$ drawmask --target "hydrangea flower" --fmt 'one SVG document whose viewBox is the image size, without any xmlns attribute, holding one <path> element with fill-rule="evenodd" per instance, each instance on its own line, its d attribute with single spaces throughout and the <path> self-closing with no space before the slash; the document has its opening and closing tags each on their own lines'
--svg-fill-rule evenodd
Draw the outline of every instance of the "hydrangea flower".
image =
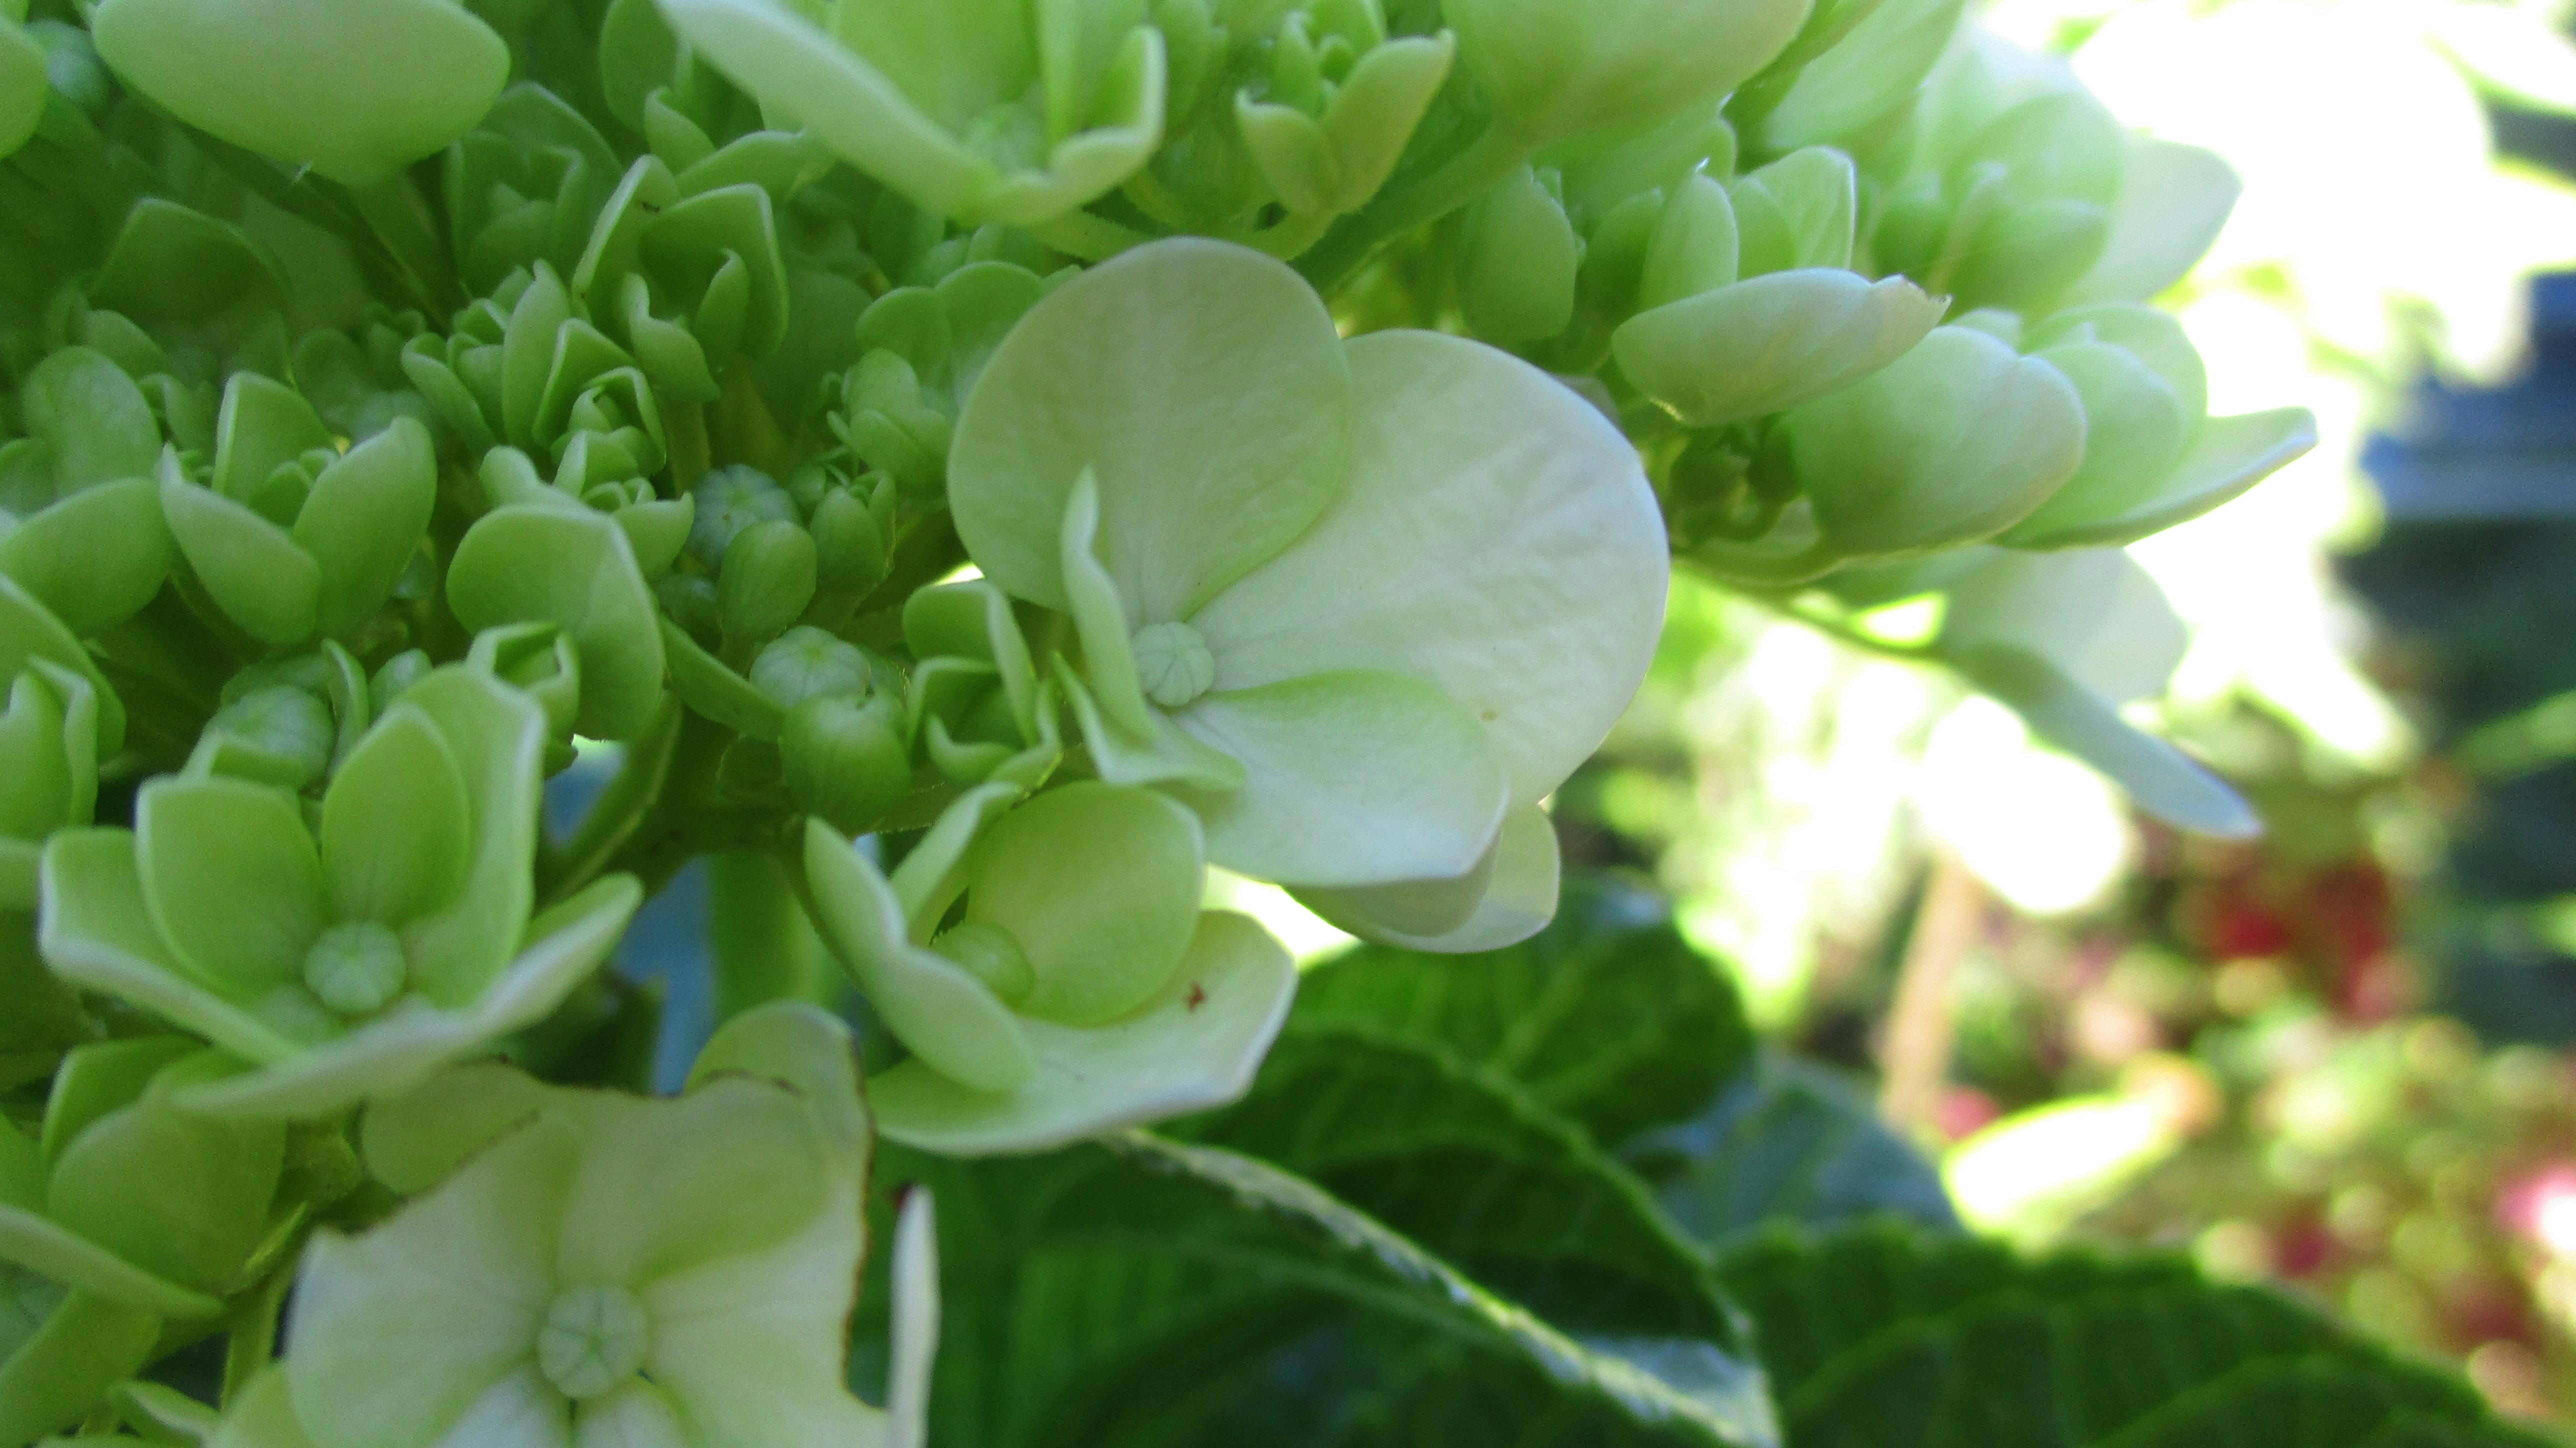
<svg viewBox="0 0 2576 1448">
<path fill-rule="evenodd" d="M 1288 267 L 1242 247 L 1185 238 L 1138 248 L 1086 273 L 1040 302 L 997 350 L 957 425 L 948 486 L 960 537 L 989 580 L 1012 595 L 1073 616 L 1082 662 L 1063 677 L 1101 777 L 1167 788 L 1199 814 L 1214 864 L 1316 892 L 1330 915 L 1364 929 L 1391 907 L 1427 938 L 1465 927 L 1483 895 L 1456 885 L 1488 869 L 1506 816 L 1531 811 L 1598 745 L 1641 679 L 1660 627 L 1669 564 L 1659 510 L 1632 447 L 1608 420 L 1546 373 L 1477 342 L 1414 331 L 1341 339 L 1319 297 Z M 1422 910 L 1365 890 L 1423 882 Z M 1549 896 L 1508 907 L 1516 920 L 1543 922 L 1554 906 Z"/>
<path fill-rule="evenodd" d="M 251 1064 L 246 1074 L 192 1086 L 182 1096 L 191 1107 L 230 1114 L 311 1117 L 412 1085 L 432 1070 L 544 1017 L 610 949 L 641 899 L 633 879 L 611 876 L 531 920 L 537 799 L 546 719 L 528 697 L 472 669 L 451 666 L 420 680 L 392 702 L 333 775 L 312 825 L 296 796 L 277 786 L 221 776 L 162 776 L 137 795 L 135 829 L 62 830 L 48 841 L 42 865 L 43 952 L 57 973 L 195 1031 Z"/>
<path fill-rule="evenodd" d="M 1019 789 L 1007 783 L 982 784 L 955 802 L 889 878 L 865 855 L 818 822 L 808 823 L 803 862 L 816 925 L 912 1058 L 869 1081 L 879 1129 L 890 1138 L 948 1154 L 1035 1150 L 1237 1098 L 1284 1020 L 1296 979 L 1288 954 L 1249 918 L 1198 909 L 1204 870 L 1201 828 L 1189 809 L 1154 791 L 1085 781 L 1056 788 L 1012 809 Z M 934 934 L 963 896 L 962 920 Z"/>
<path fill-rule="evenodd" d="M 352 1237 L 326 1231 L 308 1248 L 284 1360 L 228 1414 L 227 1441 L 245 1448 L 428 1448 L 432 1445 L 652 1444 L 683 1448 L 772 1448 L 785 1444 L 918 1444 L 935 1310 L 934 1240 L 927 1194 L 911 1195 L 896 1233 L 896 1375 L 890 1412 L 861 1403 L 845 1385 L 846 1333 L 864 1250 L 869 1128 L 847 1027 L 812 1006 L 778 1002 L 737 1016 L 702 1051 L 683 1096 L 661 1101 L 544 1086 L 503 1066 L 471 1067 L 370 1112 L 364 1135 L 369 1167 L 391 1187 L 421 1193 L 385 1222 Z"/>
<path fill-rule="evenodd" d="M 186 1111 L 175 1101 L 188 1087 L 224 1076 L 228 1062 L 183 1036 L 148 1036 L 93 1043 L 69 1051 L 55 1075 L 39 1132 L 33 1139 L 0 1121 L 0 1443 L 69 1426 L 100 1392 L 143 1366 L 169 1318 L 195 1322 L 220 1315 L 224 1297 L 245 1287 L 268 1232 L 284 1156 L 284 1129 L 274 1123 L 218 1121 Z"/>
</svg>

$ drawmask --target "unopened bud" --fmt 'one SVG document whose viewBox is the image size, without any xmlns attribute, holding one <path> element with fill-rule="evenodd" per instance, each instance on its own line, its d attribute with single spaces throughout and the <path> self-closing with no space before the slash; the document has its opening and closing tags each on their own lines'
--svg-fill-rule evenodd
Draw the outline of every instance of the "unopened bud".
<svg viewBox="0 0 2576 1448">
<path fill-rule="evenodd" d="M 810 698 L 788 711 L 778 743 L 788 788 L 801 806 L 847 836 L 866 832 L 908 792 L 914 770 L 903 736 L 901 711 L 893 699 L 881 694 L 862 702 L 847 696 Z"/>
<path fill-rule="evenodd" d="M 815 540 L 794 522 L 771 521 L 754 524 L 737 534 L 725 551 L 718 583 L 718 609 L 722 633 L 728 640 L 755 641 L 775 637 L 796 622 L 814 598 L 819 570 Z"/>
</svg>

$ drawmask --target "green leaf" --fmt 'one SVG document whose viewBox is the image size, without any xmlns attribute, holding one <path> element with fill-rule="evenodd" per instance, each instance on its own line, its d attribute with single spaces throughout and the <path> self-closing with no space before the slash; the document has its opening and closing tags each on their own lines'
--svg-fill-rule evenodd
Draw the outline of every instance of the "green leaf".
<svg viewBox="0 0 2576 1448">
<path fill-rule="evenodd" d="M 123 81 L 186 121 L 227 141 L 351 186 L 366 185 L 445 147 L 480 120 L 507 78 L 510 54 L 500 36 L 464 7 L 447 0 L 387 0 L 355 8 L 316 0 L 106 0 L 90 18 L 99 54 Z"/>
<path fill-rule="evenodd" d="M 593 738 L 628 739 L 648 725 L 659 702 L 665 669 L 660 613 L 624 533 L 610 517 L 593 512 L 523 505 L 499 508 L 476 522 L 459 545 L 448 571 L 447 596 L 461 623 L 473 631 L 528 620 L 554 623 L 573 640 L 581 658 L 582 688 L 577 730 Z"/>
<path fill-rule="evenodd" d="M 879 1166 L 884 1178 L 930 1186 L 940 1206 L 943 1338 L 931 1408 L 942 1439 L 1011 1448 L 1041 1444 L 1386 1445 L 1517 1441 L 1543 1423 L 1552 1441 L 1594 1446 L 1760 1444 L 1773 1441 L 1626 1361 L 1565 1336 L 1349 1205 L 1274 1167 L 1222 1150 L 1130 1136 L 1037 1158 L 961 1164 L 893 1148 Z"/>
<path fill-rule="evenodd" d="M 1718 1273 L 1756 1320 L 1791 1445 L 1997 1443 L 2027 1448 L 2177 1448 L 2221 1442 L 2342 1444 L 2438 1442 L 2480 1448 L 2537 1447 L 2539 1440 L 2496 1421 L 2468 1384 L 2407 1362 L 2338 1328 L 2275 1289 L 2210 1285 L 2173 1257 L 2112 1259 L 2076 1252 L 2024 1263 L 1991 1243 L 1881 1224 L 1816 1236 L 1775 1233 L 1723 1254 Z"/>
<path fill-rule="evenodd" d="M 1534 1100 L 1586 1126 L 1597 1141 L 1614 1146 L 1644 1130 L 1698 1116 L 1749 1060 L 1754 1041 L 1732 988 L 1717 967 L 1694 952 L 1674 928 L 1659 901 L 1607 876 L 1570 877 L 1556 922 L 1523 944 L 1481 956 L 1435 955 L 1381 946 L 1360 946 L 1305 973 L 1293 1019 L 1298 1029 L 1348 1029 L 1419 1040 L 1462 1062 L 1517 1082 Z"/>
<path fill-rule="evenodd" d="M 1245 1100 L 1223 1112 L 1175 1124 L 1186 1138 L 1264 1159 L 1307 1180 L 1436 1254 L 1483 1286 L 1530 1309 L 1550 1325 L 1588 1340 L 1686 1341 L 1731 1360 L 1735 1391 L 1709 1397 L 1708 1406 L 1752 1430 L 1769 1412 L 1742 1327 L 1715 1287 L 1703 1254 L 1661 1217 L 1639 1181 L 1598 1151 L 1581 1128 L 1543 1107 L 1524 1087 L 1495 1071 L 1461 1062 L 1434 1045 L 1347 1027 L 1300 1027 L 1282 1035 Z"/>
<path fill-rule="evenodd" d="M 1076 480 L 1087 469 L 1097 474 L 1101 507 L 1100 558 L 1131 611 L 1129 626 L 1180 619 L 1304 532 L 1339 491 L 1350 460 L 1352 391 L 1341 342 L 1321 298 L 1285 265 L 1243 248 L 1186 238 L 1137 249 L 1078 276 L 1034 306 L 996 350 L 957 423 L 948 490 L 960 538 L 987 576 L 1011 594 L 1060 610 L 1068 603 L 1058 564 L 1062 525 Z"/>
<path fill-rule="evenodd" d="M 1765 1223 L 1789 1222 L 1821 1226 L 1876 1213 L 1897 1212 L 1933 1227 L 1957 1225 L 1937 1169 L 1884 1123 L 1866 1091 L 1824 1066 L 1765 1049 L 1705 1112 L 1630 1142 L 1621 1156 L 1653 1185 L 1660 1205 L 1674 1223 L 1700 1240 L 1722 1245 Z"/>
</svg>

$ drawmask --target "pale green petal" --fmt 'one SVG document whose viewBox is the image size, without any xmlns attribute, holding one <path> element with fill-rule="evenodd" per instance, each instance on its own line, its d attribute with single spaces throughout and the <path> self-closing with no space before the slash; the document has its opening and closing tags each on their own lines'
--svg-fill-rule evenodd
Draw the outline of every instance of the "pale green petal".
<svg viewBox="0 0 2576 1448">
<path fill-rule="evenodd" d="M 860 1094 L 856 1041 L 848 1025 L 829 1012 L 806 1001 L 780 1000 L 754 1007 L 728 1020 L 702 1048 L 688 1078 L 691 1087 L 733 1072 L 780 1084 L 800 1094 L 832 1143 L 864 1160 L 870 1130 L 865 1103 Z"/>
<path fill-rule="evenodd" d="M 463 1007 L 444 1010 L 415 996 L 355 1030 L 271 1065 L 190 1088 L 182 1097 L 189 1109 L 213 1115 L 278 1119 L 317 1119 L 369 1099 L 407 1092 L 439 1069 L 543 1020 L 606 958 L 642 901 L 641 888 L 630 876 L 613 876 L 596 883 L 532 923 L 533 943 L 505 969 L 480 998 Z"/>
<path fill-rule="evenodd" d="M 570 1448 L 570 1406 L 532 1364 L 510 1373 L 484 1393 L 431 1448 Z"/>
<path fill-rule="evenodd" d="M 702 1448 L 684 1431 L 668 1397 L 655 1383 L 638 1378 L 602 1397 L 582 1402 L 574 1413 L 573 1448 Z"/>
<path fill-rule="evenodd" d="M 49 92 L 46 73 L 46 53 L 15 19 L 0 19 L 0 159 L 12 154 L 34 134 L 40 122 Z"/>
<path fill-rule="evenodd" d="M 1485 725 L 1435 687 L 1405 675 L 1369 670 L 1344 670 L 1204 696 L 1176 717 L 1183 729 L 1244 763 L 1247 778 L 1242 789 L 1223 795 L 1176 789 L 1206 824 L 1209 861 L 1249 876 L 1288 885 L 1345 886 L 1453 876 L 1468 871 L 1490 843 L 1515 790 Z"/>
<path fill-rule="evenodd" d="M 111 829 L 58 830 L 48 841 L 41 867 L 40 949 L 54 971 L 74 984 L 107 994 L 197 1033 L 246 1060 L 277 1061 L 297 1053 L 298 1046 L 238 1004 L 215 991 L 175 957 L 151 921 L 136 860 L 132 833 Z"/>
<path fill-rule="evenodd" d="M 1856 380 L 1903 355 L 1939 321 L 1944 305 L 1900 276 L 1873 281 L 1841 269 L 1812 268 L 1776 272 L 1655 308 L 1630 319 L 1613 336 L 1614 354 L 1627 378 L 1690 426 L 1707 427 L 1775 413 Z"/>
<path fill-rule="evenodd" d="M 1482 723 L 1510 776 L 1513 803 L 1535 804 L 1597 748 L 1641 681 L 1662 626 L 1670 564 L 1660 510 L 1631 445 L 1597 410 L 1539 370 L 1474 342 L 1425 332 L 1371 334 L 1347 347 L 1360 397 L 1357 461 L 1348 492 L 1286 552 L 1224 592 L 1192 619 L 1216 656 L 1218 691 L 1240 690 L 1332 669 L 1384 670 L 1428 681 Z M 1298 880 L 1310 884 L 1346 884 L 1458 874 L 1473 856 L 1405 875 Z"/>
<path fill-rule="evenodd" d="M 2035 654 L 2111 705 L 2118 705 L 2161 694 L 2188 646 L 2188 632 L 2151 576 L 2122 550 L 2105 548 L 2048 553 L 2006 552 L 1950 589 L 1938 648 L 1955 655 L 1999 647 Z"/>
<path fill-rule="evenodd" d="M 901 1202 L 894 1236 L 891 1267 L 891 1358 L 884 1416 L 885 1448 L 922 1448 L 927 1441 L 927 1417 L 933 1367 L 940 1334 L 941 1309 L 935 1204 L 927 1186 L 906 1193 Z"/>
<path fill-rule="evenodd" d="M 256 993 L 300 978 L 307 952 L 326 923 L 321 862 L 294 796 L 277 787 L 229 778 L 163 776 L 142 788 L 136 806 L 136 854 L 150 917 L 172 949 L 200 978 L 220 983 L 229 995 Z"/>
<path fill-rule="evenodd" d="M 976 1092 L 912 1062 L 870 1080 L 870 1094 L 884 1136 L 942 1154 L 972 1155 L 1037 1151 L 1117 1129 L 1226 1104 L 1242 1095 L 1285 1018 L 1296 987 L 1296 970 L 1286 951 L 1247 917 L 1214 911 L 1203 916 L 1180 973 L 1162 1000 L 1127 1020 L 1095 1029 L 1026 1023 L 1039 1066 L 1031 1080 L 1014 1092 Z"/>
<path fill-rule="evenodd" d="M 528 620 L 554 623 L 573 639 L 582 659 L 578 731 L 595 738 L 626 739 L 643 731 L 659 705 L 666 668 L 660 614 L 626 534 L 611 517 L 588 509 L 565 510 L 543 505 L 511 505 L 486 514 L 469 530 L 451 561 L 445 590 L 460 622 L 473 631 Z"/>
<path fill-rule="evenodd" d="M 676 30 L 739 86 L 795 119 L 854 165 L 883 180 L 933 213 L 965 215 L 1000 176 L 996 167 L 915 107 L 895 82 L 809 22 L 782 0 L 664 0 L 663 9 Z"/>
<path fill-rule="evenodd" d="M 1061 527 L 1075 481 L 1086 467 L 1097 472 L 1103 509 L 1099 556 L 1131 609 L 1143 622 L 1179 619 L 1303 532 L 1341 488 L 1349 463 L 1351 382 L 1330 314 L 1310 287 L 1285 265 L 1247 249 L 1199 239 L 1174 239 L 1139 248 L 1087 271 L 1037 304 L 999 346 L 958 420 L 948 489 L 960 536 L 985 574 L 1011 593 L 1061 610 L 1068 604 L 1058 564 Z"/>
<path fill-rule="evenodd" d="M 1081 781 L 1044 793 L 1001 818 L 978 842 L 968 860 L 968 923 L 998 926 L 1015 937 L 1036 977 L 1034 987 L 1013 1009 L 1025 1016 L 1070 1025 L 1095 1025 L 1126 1015 L 1160 993 L 1169 982 L 1195 930 L 1204 877 L 1204 846 L 1200 824 L 1188 809 L 1160 793 Z"/>
<path fill-rule="evenodd" d="M 2135 302 L 2155 297 L 2182 279 L 2215 242 L 2243 186 L 2225 159 L 2203 148 L 2135 135 L 2125 136 L 2120 181 L 2112 206 L 2108 242 L 2100 256 L 2064 297 L 2066 306 L 2102 301 Z"/>
<path fill-rule="evenodd" d="M 386 1222 L 354 1238 L 323 1231 L 306 1250 L 285 1363 L 296 1411 L 317 1442 L 333 1448 L 420 1448 L 438 1441 L 483 1397 L 528 1362 L 557 1285 L 552 1275 L 557 1238 L 582 1145 L 571 1125 L 548 1118 L 531 1122 L 470 1162 L 442 1187 L 411 1202 Z"/>
<path fill-rule="evenodd" d="M 777 1086 L 741 1077 L 723 1077 L 668 1102 L 604 1095 L 593 1102 L 589 1139 L 566 1203 L 554 1279 L 560 1283 L 610 1283 L 635 1288 L 721 1258 L 768 1247 L 804 1226 L 824 1206 L 828 1192 L 821 1128 L 798 1096 Z"/>
<path fill-rule="evenodd" d="M 473 844 L 465 888 L 440 912 L 406 923 L 401 931 L 416 987 L 438 1004 L 456 1006 L 478 999 L 521 943 L 533 902 L 533 878 L 546 725 L 542 709 L 524 694 L 472 669 L 451 666 L 425 677 L 403 692 L 402 704 L 420 712 L 439 733 L 461 770 L 471 813 Z"/>
<path fill-rule="evenodd" d="M 889 882 L 901 910 L 899 925 L 915 943 L 925 942 L 965 888 L 964 860 L 977 837 L 1026 793 L 1009 783 L 991 782 L 969 790 L 950 802 L 894 871 Z"/>
<path fill-rule="evenodd" d="M 1134 735 L 1108 717 L 1085 682 L 1058 658 L 1058 675 L 1096 774 L 1112 784 L 1185 786 L 1194 790 L 1222 793 L 1240 788 L 1246 774 L 1240 762 L 1184 732 L 1159 710 L 1151 710 L 1151 734 Z"/>
<path fill-rule="evenodd" d="M 472 841 L 467 787 L 457 761 L 437 730 L 418 709 L 399 704 L 370 730 L 335 773 L 323 801 L 318 843 L 337 919 L 401 923 L 446 903 L 464 883 Z"/>
<path fill-rule="evenodd" d="M 1082 651 L 1084 677 L 1104 714 L 1132 737 L 1151 737 L 1156 725 L 1140 679 L 1131 636 L 1145 620 L 1133 610 L 1098 557 L 1100 497 L 1096 471 L 1087 467 L 1079 473 L 1065 510 L 1059 549 L 1060 579 Z"/>
<path fill-rule="evenodd" d="M 482 1147 L 531 1120 L 547 1103 L 547 1087 L 518 1069 L 499 1062 L 479 1062 L 437 1074 L 413 1090 L 373 1102 L 361 1119 L 360 1147 L 369 1173 L 395 1194 L 408 1197 L 430 1189 Z"/>
<path fill-rule="evenodd" d="M 2043 548 L 2124 544 L 2192 519 L 2236 497 L 2316 446 L 2316 420 L 2306 409 L 2292 408 L 2205 419 L 2190 449 L 2157 484 L 2116 511 L 2097 517 L 2070 520 L 2060 527 L 2015 529 L 2014 546 Z"/>
<path fill-rule="evenodd" d="M 809 821 L 804 859 L 815 907 L 815 924 L 892 1033 L 919 1056 L 924 1071 L 947 1071 L 962 1080 L 1005 1091 L 1027 1080 L 1035 1067 L 1020 1023 L 988 988 L 954 963 L 911 943 L 896 892 L 876 867 L 818 821 Z"/>
<path fill-rule="evenodd" d="M 845 1385 L 844 1347 L 865 1239 L 858 1183 L 855 1173 L 842 1176 L 799 1231 L 759 1251 L 729 1254 L 652 1283 L 641 1295 L 654 1329 L 646 1373 L 673 1395 L 697 1435 L 690 1448 L 764 1448 L 785 1444 L 865 1444 L 873 1440 L 871 1415 Z"/>
<path fill-rule="evenodd" d="M 448 145 L 480 120 L 508 77 L 509 53 L 499 34 L 452 0 L 374 0 L 355 6 L 328 0 L 106 0 L 90 19 L 99 54 L 124 82 L 189 123 L 233 143 L 353 186 L 369 184 Z"/>
<path fill-rule="evenodd" d="M 1366 939 L 1439 953 L 1474 953 L 1504 948 L 1534 935 L 1554 917 L 1559 898 L 1561 858 L 1554 827 L 1544 811 L 1530 805 L 1508 813 L 1494 845 L 1477 870 L 1455 881 L 1411 882 L 1358 890 L 1296 892 L 1299 900 L 1335 926 Z"/>
<path fill-rule="evenodd" d="M 301 642 L 312 636 L 318 615 L 322 574 L 318 565 L 284 530 L 237 501 L 183 479 L 165 463 L 159 488 L 161 507 L 172 537 L 208 594 L 232 622 L 262 642 L 282 646 Z"/>
</svg>

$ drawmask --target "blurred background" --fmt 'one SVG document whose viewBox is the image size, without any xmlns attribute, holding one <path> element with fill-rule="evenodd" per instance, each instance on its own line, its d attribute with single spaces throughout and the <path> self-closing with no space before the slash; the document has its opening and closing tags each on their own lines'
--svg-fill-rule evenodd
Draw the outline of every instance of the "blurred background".
<svg viewBox="0 0 2576 1448">
<path fill-rule="evenodd" d="M 2171 299 L 2210 364 L 2214 412 L 2305 404 L 2321 419 L 2320 449 L 2235 504 L 2135 549 L 2197 632 L 2192 654 L 2152 718 L 2256 801 L 2269 829 L 2258 843 L 2213 845 L 2145 825 L 2085 767 L 2034 746 L 2012 714 L 1919 667 L 1863 653 L 1683 579 L 1653 680 L 1602 762 L 1558 801 L 1586 856 L 1650 871 L 1678 901 L 1687 932 L 1732 968 L 1762 1025 L 1784 1044 L 1843 1067 L 1936 1162 L 1967 1224 L 2033 1244 L 2085 1240 L 2180 1246 L 2217 1274 L 2291 1282 L 2398 1345 L 2458 1363 L 2504 1409 L 2576 1429 L 2576 271 L 2576 64 L 2567 5 L 2394 0 L 2001 0 L 1990 22 L 2020 43 L 2061 52 L 2124 121 L 2227 155 L 2247 187 L 2217 250 Z"/>
</svg>

